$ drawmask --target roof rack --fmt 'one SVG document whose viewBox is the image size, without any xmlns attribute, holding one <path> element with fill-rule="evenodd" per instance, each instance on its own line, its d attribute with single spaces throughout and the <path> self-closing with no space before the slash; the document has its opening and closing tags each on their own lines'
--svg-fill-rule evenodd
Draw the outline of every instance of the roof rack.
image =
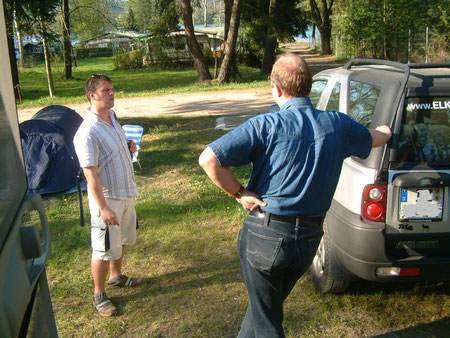
<svg viewBox="0 0 450 338">
<path fill-rule="evenodd" d="M 343 67 L 345 70 L 350 70 L 352 66 L 359 65 L 368 65 L 372 64 L 380 65 L 384 65 L 405 70 L 408 68 L 410 69 L 431 68 L 450 68 L 450 61 L 441 62 L 437 63 L 412 63 L 406 64 L 398 62 L 386 60 L 378 59 L 355 58 L 347 62 Z"/>
<path fill-rule="evenodd" d="M 404 71 L 409 73 L 409 65 L 398 62 L 390 61 L 389 60 L 375 59 L 356 58 L 347 62 L 343 67 L 344 69 L 349 70 L 352 66 L 359 65 L 367 65 L 372 64 L 381 65 L 385 65 L 404 70 Z"/>
</svg>

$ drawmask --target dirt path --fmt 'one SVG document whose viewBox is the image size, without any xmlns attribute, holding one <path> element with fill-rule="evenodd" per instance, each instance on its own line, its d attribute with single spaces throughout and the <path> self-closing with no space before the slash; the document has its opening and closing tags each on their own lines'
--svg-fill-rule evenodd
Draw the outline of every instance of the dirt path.
<svg viewBox="0 0 450 338">
<path fill-rule="evenodd" d="M 293 43 L 291 44 L 284 44 L 283 46 L 289 51 L 298 54 L 304 58 L 307 62 L 310 68 L 312 75 L 314 75 L 319 72 L 326 69 L 338 67 L 344 64 L 337 62 L 334 55 L 326 55 L 324 56 L 319 53 L 308 52 L 308 45 L 305 43 Z"/>
<path fill-rule="evenodd" d="M 165 114 L 188 114 L 203 115 L 205 114 L 230 116 L 227 120 L 230 124 L 235 124 L 256 114 L 266 112 L 270 106 L 274 104 L 271 95 L 269 83 L 267 87 L 241 90 L 172 94 L 156 96 L 128 98 L 116 99 L 114 109 L 119 117 L 142 117 Z M 307 51 L 307 44 L 286 44 L 285 46 L 288 50 L 299 54 L 307 60 L 313 74 L 323 69 L 339 66 L 332 55 L 324 57 Z M 19 122 L 29 119 L 42 107 L 35 107 L 33 108 L 19 109 Z M 84 116 L 88 102 L 77 104 L 67 104 L 67 106 L 77 111 L 80 115 Z"/>
</svg>

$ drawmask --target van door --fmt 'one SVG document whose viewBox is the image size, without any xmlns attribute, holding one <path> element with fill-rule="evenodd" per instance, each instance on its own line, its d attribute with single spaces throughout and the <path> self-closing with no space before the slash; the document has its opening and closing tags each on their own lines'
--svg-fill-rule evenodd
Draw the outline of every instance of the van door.
<svg viewBox="0 0 450 338">
<path fill-rule="evenodd" d="M 0 83 L 0 157 L 2 161 L 0 168 L 0 273 L 2 277 L 0 283 L 0 331 L 2 336 L 8 337 L 27 336 L 56 337 L 57 333 L 46 276 L 45 267 L 50 251 L 50 245 L 48 227 L 43 203 L 40 195 L 27 195 L 27 185 L 20 140 L 17 115 L 10 68 L 9 56 L 6 48 L 1 48 L 0 53 L 0 60 L 2 79 Z M 4 12 L 0 9 L 0 46 L 7 46 Z M 31 214 L 36 216 L 27 220 L 26 216 Z M 4 5 L 0 0 L 1 9 Z"/>
</svg>

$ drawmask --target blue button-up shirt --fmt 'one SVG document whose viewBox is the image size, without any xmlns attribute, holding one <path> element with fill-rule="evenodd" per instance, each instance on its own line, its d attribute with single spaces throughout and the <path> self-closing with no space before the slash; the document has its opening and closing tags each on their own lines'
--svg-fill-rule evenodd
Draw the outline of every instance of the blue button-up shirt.
<svg viewBox="0 0 450 338">
<path fill-rule="evenodd" d="M 208 145 L 213 151 L 222 166 L 240 166 L 252 162 L 252 173 L 246 189 L 258 194 L 267 205 L 263 210 L 280 215 L 307 215 L 311 216 L 324 214 L 330 206 L 339 177 L 343 161 L 346 157 L 353 156 L 364 158 L 368 156 L 371 150 L 372 140 L 369 130 L 342 113 L 321 111 L 313 108 L 308 97 L 297 97 L 286 102 L 278 112 L 256 116 L 230 132 Z"/>
</svg>

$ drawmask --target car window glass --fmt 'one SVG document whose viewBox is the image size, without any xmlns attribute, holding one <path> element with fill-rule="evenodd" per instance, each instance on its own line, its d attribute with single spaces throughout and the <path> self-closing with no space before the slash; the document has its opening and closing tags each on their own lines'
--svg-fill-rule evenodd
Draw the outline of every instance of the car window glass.
<svg viewBox="0 0 450 338">
<path fill-rule="evenodd" d="M 450 97 L 434 97 L 418 98 L 406 98 L 405 106 L 400 133 L 399 150 L 399 161 L 435 163 L 439 163 L 450 162 L 450 126 L 449 122 L 450 116 Z"/>
<path fill-rule="evenodd" d="M 311 91 L 309 96 L 313 107 L 316 107 L 322 94 L 324 89 L 325 89 L 327 82 L 327 80 L 317 80 L 313 82 L 312 85 Z"/>
<path fill-rule="evenodd" d="M 336 83 L 333 88 L 332 92 L 329 99 L 325 110 L 330 111 L 339 111 L 340 91 L 341 86 L 340 82 L 336 82 Z"/>
<path fill-rule="evenodd" d="M 0 157 L 3 162 L 0 168 L 0 246 L 6 236 L 12 221 L 26 191 L 26 185 L 24 168 L 21 161 L 21 152 L 17 147 L 11 127 L 2 98 L 0 97 Z"/>
<path fill-rule="evenodd" d="M 349 113 L 348 113 L 351 118 L 367 127 L 371 127 L 370 126 L 372 119 L 379 96 L 380 92 L 380 88 L 372 85 L 356 81 L 350 81 L 349 90 L 350 90 L 349 105 Z"/>
</svg>

